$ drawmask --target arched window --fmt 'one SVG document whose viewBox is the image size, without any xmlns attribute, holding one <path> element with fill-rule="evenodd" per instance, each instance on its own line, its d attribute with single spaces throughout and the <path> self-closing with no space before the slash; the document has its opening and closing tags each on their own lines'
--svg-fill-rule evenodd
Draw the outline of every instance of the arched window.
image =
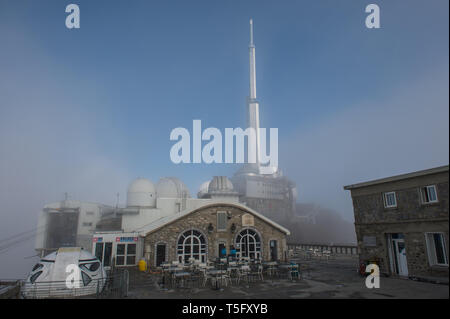
<svg viewBox="0 0 450 319">
<path fill-rule="evenodd" d="M 254 230 L 249 228 L 241 231 L 236 237 L 237 257 L 239 258 L 243 257 L 247 257 L 251 259 L 261 259 L 261 240 L 259 234 Z"/>
<path fill-rule="evenodd" d="M 204 235 L 200 232 L 196 230 L 188 230 L 181 235 L 178 240 L 177 249 L 178 259 L 180 263 L 188 263 L 190 258 L 195 258 L 193 259 L 199 260 L 203 263 L 206 262 L 206 240 Z"/>
</svg>

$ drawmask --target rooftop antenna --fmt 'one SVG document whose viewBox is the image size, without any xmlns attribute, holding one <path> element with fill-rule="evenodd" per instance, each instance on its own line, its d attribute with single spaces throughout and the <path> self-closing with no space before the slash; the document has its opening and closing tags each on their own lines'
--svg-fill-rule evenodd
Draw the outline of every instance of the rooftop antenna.
<svg viewBox="0 0 450 319">
<path fill-rule="evenodd" d="M 68 207 L 68 203 L 67 202 L 69 197 L 67 192 L 65 192 L 64 195 L 64 200 L 62 204 L 62 208 L 64 208 Z"/>
<path fill-rule="evenodd" d="M 253 46 L 254 45 L 253 40 L 253 21 L 254 20 L 250 19 L 250 46 Z"/>
</svg>

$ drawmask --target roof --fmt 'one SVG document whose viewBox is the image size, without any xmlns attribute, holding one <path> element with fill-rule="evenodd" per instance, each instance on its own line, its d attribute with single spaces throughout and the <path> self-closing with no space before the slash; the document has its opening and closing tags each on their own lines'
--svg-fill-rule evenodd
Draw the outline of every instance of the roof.
<svg viewBox="0 0 450 319">
<path fill-rule="evenodd" d="M 349 190 L 380 184 L 397 181 L 412 178 L 429 175 L 438 173 L 449 172 L 449 165 L 444 165 L 446 166 L 442 166 L 424 170 L 389 177 L 360 183 L 344 186 L 344 190 Z"/>
<path fill-rule="evenodd" d="M 240 204 L 235 203 L 219 202 L 215 202 L 211 203 L 208 203 L 197 208 L 192 210 L 185 210 L 179 213 L 163 217 L 152 222 L 135 230 L 137 232 L 144 236 L 151 232 L 155 231 L 190 214 L 206 208 L 217 206 L 228 206 L 238 208 L 252 214 L 278 229 L 287 235 L 290 235 L 290 231 L 287 229 L 248 207 Z"/>
</svg>

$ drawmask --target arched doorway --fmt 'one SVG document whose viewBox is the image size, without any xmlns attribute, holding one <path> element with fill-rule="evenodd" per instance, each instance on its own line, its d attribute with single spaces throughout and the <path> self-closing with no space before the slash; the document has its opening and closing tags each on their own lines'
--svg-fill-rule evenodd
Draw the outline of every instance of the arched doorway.
<svg viewBox="0 0 450 319">
<path fill-rule="evenodd" d="M 237 250 L 236 254 L 238 259 L 243 257 L 253 259 L 261 259 L 261 239 L 259 234 L 253 229 L 247 228 L 237 234 L 235 242 Z"/>
<path fill-rule="evenodd" d="M 192 229 L 182 233 L 179 238 L 177 244 L 177 251 L 178 259 L 180 263 L 188 263 L 190 258 L 195 258 L 193 259 L 199 260 L 203 263 L 206 262 L 206 251 L 207 245 L 205 236 L 201 232 L 197 230 Z"/>
</svg>

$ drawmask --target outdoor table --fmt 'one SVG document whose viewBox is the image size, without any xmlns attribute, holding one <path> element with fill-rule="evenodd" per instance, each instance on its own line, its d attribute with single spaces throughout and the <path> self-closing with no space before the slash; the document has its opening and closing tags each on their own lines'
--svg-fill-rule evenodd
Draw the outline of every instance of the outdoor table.
<svg viewBox="0 0 450 319">
<path fill-rule="evenodd" d="M 283 271 L 283 273 L 287 273 L 287 275 L 292 267 L 292 265 L 288 264 L 280 264 L 279 266 L 278 264 L 278 269 Z"/>
<path fill-rule="evenodd" d="M 278 263 L 275 261 L 270 261 L 272 262 L 266 262 L 262 265 L 266 267 L 266 270 L 269 276 L 272 277 L 277 268 Z"/>
<path fill-rule="evenodd" d="M 226 274 L 226 270 L 217 269 L 213 269 L 208 271 L 208 274 L 215 278 L 216 283 L 215 285 L 215 289 L 217 290 L 221 289 L 220 288 L 219 280 L 220 282 L 222 281 L 218 279 L 222 279 L 222 275 Z"/>
<path fill-rule="evenodd" d="M 230 266 L 230 264 L 227 269 L 228 274 L 229 273 L 231 279 L 231 277 L 233 278 L 237 277 L 237 272 L 238 272 L 240 268 L 238 265 L 234 265 Z"/>
<path fill-rule="evenodd" d="M 282 265 L 278 265 L 278 268 L 287 269 L 289 269 L 293 266 L 289 264 L 280 264 Z"/>
<path fill-rule="evenodd" d="M 175 266 L 170 265 L 163 267 L 163 284 L 165 287 L 167 282 L 171 282 L 173 278 L 172 277 L 173 272 L 175 271 L 177 267 Z"/>
<path fill-rule="evenodd" d="M 173 275 L 175 282 L 176 284 L 177 279 L 178 279 L 182 278 L 181 279 L 183 282 L 184 285 L 184 279 L 185 279 L 190 276 L 190 273 L 188 272 L 181 271 L 179 272 L 175 272 Z"/>
</svg>

